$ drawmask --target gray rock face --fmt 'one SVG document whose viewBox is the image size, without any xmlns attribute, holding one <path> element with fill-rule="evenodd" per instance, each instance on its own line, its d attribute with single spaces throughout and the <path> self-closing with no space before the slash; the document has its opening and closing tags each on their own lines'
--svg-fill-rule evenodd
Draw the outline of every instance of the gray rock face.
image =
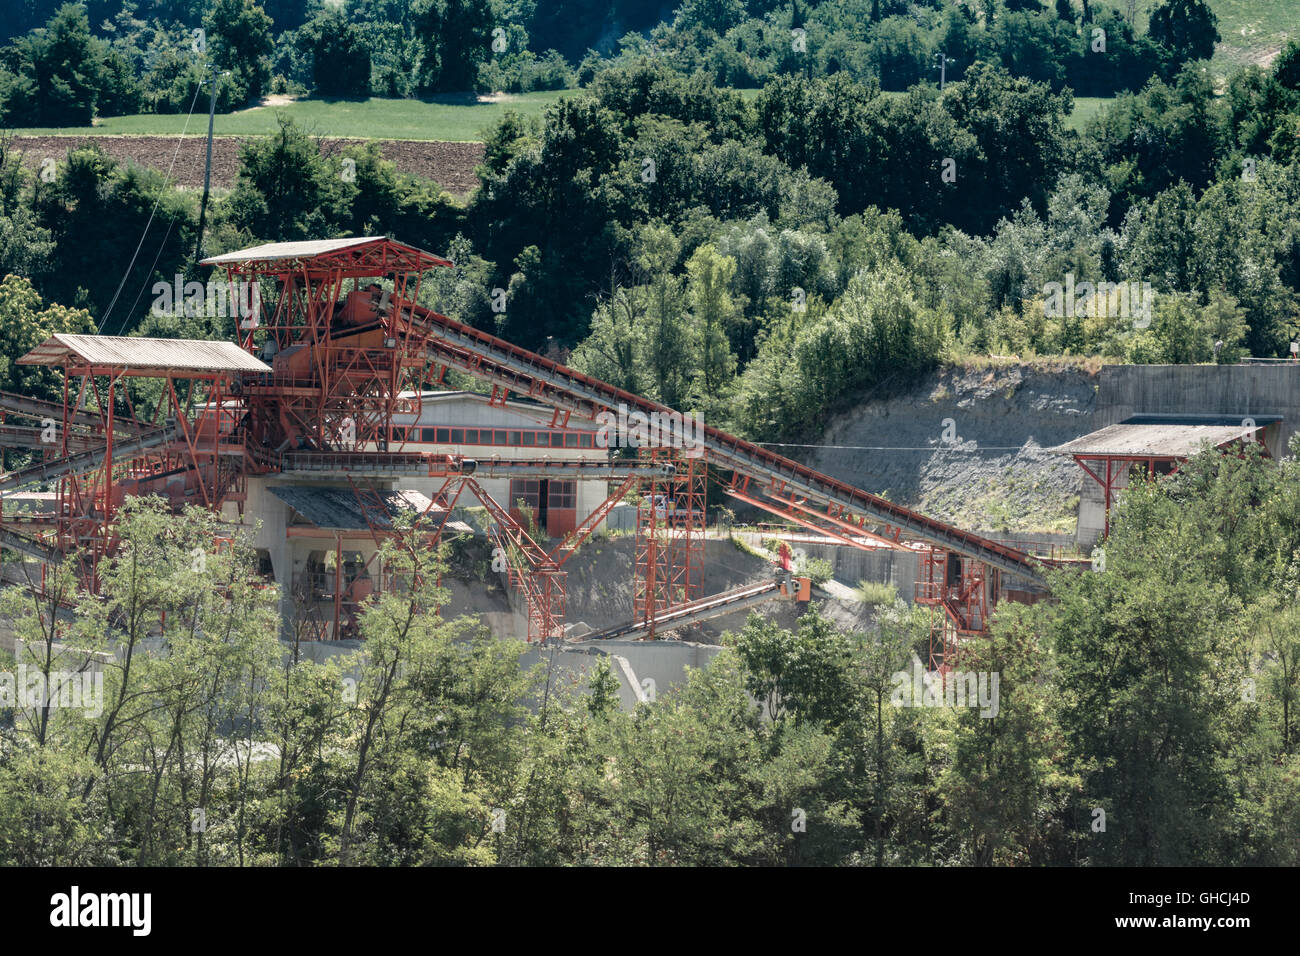
<svg viewBox="0 0 1300 956">
<path fill-rule="evenodd" d="M 1082 472 L 1069 458 L 1046 453 L 1046 449 L 1091 431 L 1099 377 L 1075 365 L 1054 366 L 1009 365 L 982 369 L 942 369 L 919 380 L 913 388 L 835 416 L 818 444 L 835 447 L 778 449 L 830 475 L 967 529 L 1015 532 L 1072 531 Z"/>
</svg>

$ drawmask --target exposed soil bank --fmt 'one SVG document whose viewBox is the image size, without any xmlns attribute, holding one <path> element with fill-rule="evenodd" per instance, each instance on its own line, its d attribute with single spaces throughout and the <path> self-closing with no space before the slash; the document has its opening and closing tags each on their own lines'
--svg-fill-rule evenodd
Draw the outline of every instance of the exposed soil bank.
<svg viewBox="0 0 1300 956">
<path fill-rule="evenodd" d="M 183 187 L 202 189 L 206 151 L 206 136 L 162 136 L 107 135 L 103 136 L 15 136 L 12 140 L 13 149 L 22 153 L 23 165 L 38 171 L 47 157 L 62 162 L 68 151 L 93 141 L 108 155 L 121 162 L 132 162 L 167 173 L 170 168 L 172 181 Z M 392 140 L 378 141 L 384 158 L 394 162 L 398 170 L 435 182 L 451 193 L 464 196 L 480 185 L 473 168 L 484 158 L 483 143 Z M 233 188 L 239 166 L 239 148 L 248 137 L 216 136 L 213 141 L 212 183 L 215 188 Z M 336 154 L 347 146 L 364 142 L 358 139 L 322 139 L 322 151 L 327 155 Z"/>
</svg>

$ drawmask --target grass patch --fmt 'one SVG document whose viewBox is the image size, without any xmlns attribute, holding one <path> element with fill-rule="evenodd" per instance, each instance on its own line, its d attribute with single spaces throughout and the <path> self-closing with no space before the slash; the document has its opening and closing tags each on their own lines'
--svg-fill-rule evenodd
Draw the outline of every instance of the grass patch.
<svg viewBox="0 0 1300 956">
<path fill-rule="evenodd" d="M 486 100 L 454 95 L 424 100 L 370 98 L 362 100 L 304 99 L 278 106 L 257 107 L 215 116 L 214 135 L 256 135 L 272 133 L 278 129 L 278 115 L 284 114 L 315 135 L 344 138 L 450 141 L 483 141 L 485 131 L 491 128 L 508 109 L 526 116 L 537 115 L 565 95 L 576 95 L 574 91 L 546 91 L 503 95 Z M 178 135 L 182 133 L 206 136 L 206 116 L 197 112 L 191 117 L 176 115 L 145 114 L 102 118 L 93 127 L 31 128 L 12 130 L 19 135 Z"/>
<path fill-rule="evenodd" d="M 450 95 L 423 100 L 371 98 L 358 100 L 303 98 L 284 105 L 255 107 L 216 116 L 213 129 L 216 136 L 264 135 L 277 131 L 279 115 L 284 114 L 315 135 L 338 138 L 479 142 L 508 109 L 527 117 L 540 115 L 545 108 L 563 97 L 584 95 L 580 90 L 499 94 L 490 98 Z M 191 117 L 175 114 L 142 114 L 97 119 L 92 127 L 21 128 L 10 131 L 18 135 L 156 135 L 161 136 L 206 135 L 206 116 L 199 109 Z M 1077 130 L 1109 100 L 1097 98 L 1076 98 L 1074 110 L 1066 124 Z M 737 91 L 748 101 L 754 99 L 760 90 L 746 89 Z M 885 97 L 900 97 L 904 93 L 884 92 Z"/>
<path fill-rule="evenodd" d="M 861 580 L 855 590 L 859 600 L 863 603 L 874 607 L 883 606 L 892 606 L 898 598 L 896 588 L 889 583 Z"/>
<path fill-rule="evenodd" d="M 770 555 L 748 543 L 743 538 L 731 535 L 730 540 L 737 549 L 751 556 L 759 559 L 765 562 L 772 560 Z"/>
<path fill-rule="evenodd" d="M 1073 110 L 1065 119 L 1065 127 L 1082 133 L 1088 122 L 1092 119 L 1106 106 L 1113 102 L 1113 98 L 1093 97 L 1075 97 Z"/>
<path fill-rule="evenodd" d="M 1271 53 L 1285 46 L 1288 36 L 1293 37 L 1300 31 L 1300 12 L 1294 0 L 1209 0 L 1209 5 L 1217 17 L 1221 42 L 1216 50 L 1213 65 L 1230 71 L 1247 63 L 1260 63 Z"/>
<path fill-rule="evenodd" d="M 972 371 L 991 371 L 1001 369 L 1022 367 L 1054 372 L 1072 368 L 1081 370 L 1091 375 L 1098 375 L 1104 365 L 1124 364 L 1121 359 L 1099 356 L 1061 355 L 1037 355 L 1015 356 L 993 355 L 960 352 L 951 354 L 945 358 L 944 366 L 959 370 Z"/>
</svg>

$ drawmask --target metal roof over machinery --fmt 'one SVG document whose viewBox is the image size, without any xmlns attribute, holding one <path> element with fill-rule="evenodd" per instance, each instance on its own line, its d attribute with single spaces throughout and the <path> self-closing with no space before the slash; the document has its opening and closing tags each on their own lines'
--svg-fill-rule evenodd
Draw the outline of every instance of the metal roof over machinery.
<svg viewBox="0 0 1300 956">
<path fill-rule="evenodd" d="M 392 531 L 396 518 L 404 513 L 410 516 L 426 514 L 439 519 L 446 511 L 420 492 L 406 490 L 378 491 L 372 496 L 382 507 L 363 509 L 352 487 L 271 486 L 268 490 L 311 524 L 323 530 L 367 532 L 372 530 Z M 473 533 L 473 527 L 462 521 L 447 521 L 443 529 L 463 533 Z"/>
<path fill-rule="evenodd" d="M 1057 453 L 1089 458 L 1096 457 L 1131 458 L 1136 460 L 1159 459 L 1185 459 L 1195 454 L 1206 444 L 1216 449 L 1234 441 L 1253 439 L 1257 431 L 1282 419 L 1275 415 L 1243 416 L 1198 416 L 1138 415 L 1048 450 Z"/>
<path fill-rule="evenodd" d="M 1103 532 L 1108 534 L 1110 511 L 1116 492 L 1127 485 L 1131 471 L 1141 468 L 1148 477 L 1176 472 L 1179 465 L 1206 448 L 1225 449 L 1235 444 L 1259 443 L 1267 455 L 1268 450 L 1263 438 L 1266 429 L 1274 428 L 1283 420 L 1276 414 L 1237 415 L 1148 414 L 1134 416 L 1047 450 L 1062 455 L 1069 455 L 1102 489 Z"/>
<path fill-rule="evenodd" d="M 232 342 L 56 333 L 17 360 L 18 364 L 109 369 L 127 374 L 132 369 L 140 370 L 209 373 L 256 372 L 269 373 L 271 368 Z"/>
</svg>

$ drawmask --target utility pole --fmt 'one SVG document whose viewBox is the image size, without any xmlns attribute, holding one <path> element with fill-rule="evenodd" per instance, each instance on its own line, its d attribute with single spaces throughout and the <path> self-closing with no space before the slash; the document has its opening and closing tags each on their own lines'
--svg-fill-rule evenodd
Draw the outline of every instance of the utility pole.
<svg viewBox="0 0 1300 956">
<path fill-rule="evenodd" d="M 202 258 L 202 247 L 205 222 L 206 207 L 209 198 L 215 107 L 218 77 L 227 73 L 218 74 L 215 66 L 212 66 L 212 87 L 210 97 L 204 186 L 201 201 L 196 244 L 195 260 L 196 266 Z"/>
<path fill-rule="evenodd" d="M 946 80 L 946 66 L 949 61 L 945 53 L 939 52 L 933 54 L 938 62 L 937 68 L 940 69 L 940 89 L 943 90 Z"/>
</svg>

